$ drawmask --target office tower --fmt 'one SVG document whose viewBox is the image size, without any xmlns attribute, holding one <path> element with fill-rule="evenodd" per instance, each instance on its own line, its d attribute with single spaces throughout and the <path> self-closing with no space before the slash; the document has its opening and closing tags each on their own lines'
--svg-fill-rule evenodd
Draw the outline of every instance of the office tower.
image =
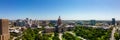
<svg viewBox="0 0 120 40">
<path fill-rule="evenodd" d="M 14 25 L 22 27 L 25 26 L 25 22 L 23 20 L 19 19 L 17 21 L 16 19 L 16 24 Z"/>
<path fill-rule="evenodd" d="M 59 17 L 57 22 L 57 26 L 60 26 L 62 23 L 60 16 Z"/>
<path fill-rule="evenodd" d="M 95 25 L 96 24 L 96 20 L 91 20 L 90 23 L 91 25 Z"/>
<path fill-rule="evenodd" d="M 115 22 L 115 18 L 112 18 L 112 25 L 115 25 L 116 21 Z"/>
<path fill-rule="evenodd" d="M 16 20 L 16 26 L 19 26 L 19 23 L 20 19 Z"/>
<path fill-rule="evenodd" d="M 29 21 L 28 19 L 27 25 L 28 23 L 29 27 L 31 27 L 33 23 L 33 20 L 31 18 Z"/>
<path fill-rule="evenodd" d="M 10 37 L 9 31 L 9 27 L 8 27 L 9 25 L 9 21 L 6 19 L 0 19 L 0 40 L 8 40 Z"/>
<path fill-rule="evenodd" d="M 27 22 L 29 19 L 30 18 L 26 18 Z"/>
<path fill-rule="evenodd" d="M 26 18 L 25 20 L 27 25 L 29 22 L 29 18 Z"/>
<path fill-rule="evenodd" d="M 32 19 L 27 18 L 23 21 L 25 21 L 25 26 L 27 27 L 31 27 L 32 25 L 32 21 L 33 23 Z"/>
<path fill-rule="evenodd" d="M 83 22 L 79 21 L 75 22 L 80 25 L 83 25 Z"/>
</svg>

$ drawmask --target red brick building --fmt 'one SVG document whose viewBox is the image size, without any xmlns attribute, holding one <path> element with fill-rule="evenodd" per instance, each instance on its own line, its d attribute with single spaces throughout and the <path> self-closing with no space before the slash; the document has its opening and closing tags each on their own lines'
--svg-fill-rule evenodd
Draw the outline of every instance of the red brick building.
<svg viewBox="0 0 120 40">
<path fill-rule="evenodd" d="M 0 19 L 0 40 L 9 40 L 10 38 L 9 29 L 8 25 L 9 27 L 9 21 L 6 19 Z"/>
</svg>

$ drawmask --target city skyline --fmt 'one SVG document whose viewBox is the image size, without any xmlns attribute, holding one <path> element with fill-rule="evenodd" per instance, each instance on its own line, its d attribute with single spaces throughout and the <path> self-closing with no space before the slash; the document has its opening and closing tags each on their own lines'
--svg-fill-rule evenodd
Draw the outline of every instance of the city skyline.
<svg viewBox="0 0 120 40">
<path fill-rule="evenodd" d="M 93 20 L 91 19 L 98 20 L 111 20 L 113 18 L 117 19 L 115 20 L 120 20 L 120 7 L 119 3 L 120 4 L 119 2 L 120 0 L 7 0 L 9 1 L 0 0 L 0 18 L 6 18 L 11 20 L 22 19 L 28 18 L 32 19 L 43 20 L 57 20 L 57 19 L 60 15 L 62 19 L 65 20 Z"/>
</svg>

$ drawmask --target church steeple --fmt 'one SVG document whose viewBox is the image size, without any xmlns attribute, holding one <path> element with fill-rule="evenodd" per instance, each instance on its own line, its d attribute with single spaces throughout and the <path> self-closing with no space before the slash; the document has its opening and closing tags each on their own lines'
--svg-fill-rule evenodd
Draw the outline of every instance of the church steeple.
<svg viewBox="0 0 120 40">
<path fill-rule="evenodd" d="M 60 16 L 59 17 L 57 23 L 57 24 L 59 27 L 62 23 Z"/>
</svg>

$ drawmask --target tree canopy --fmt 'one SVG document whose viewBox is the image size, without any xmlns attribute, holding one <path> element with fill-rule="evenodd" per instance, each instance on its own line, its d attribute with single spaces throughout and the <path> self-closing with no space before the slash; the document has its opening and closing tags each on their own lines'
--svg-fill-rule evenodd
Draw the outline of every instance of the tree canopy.
<svg viewBox="0 0 120 40">
<path fill-rule="evenodd" d="M 74 30 L 75 34 L 78 36 L 80 36 L 86 39 L 91 40 L 109 40 L 111 31 L 111 29 L 107 29 L 109 30 L 105 29 L 95 28 L 89 27 L 77 26 L 76 27 Z"/>
</svg>

